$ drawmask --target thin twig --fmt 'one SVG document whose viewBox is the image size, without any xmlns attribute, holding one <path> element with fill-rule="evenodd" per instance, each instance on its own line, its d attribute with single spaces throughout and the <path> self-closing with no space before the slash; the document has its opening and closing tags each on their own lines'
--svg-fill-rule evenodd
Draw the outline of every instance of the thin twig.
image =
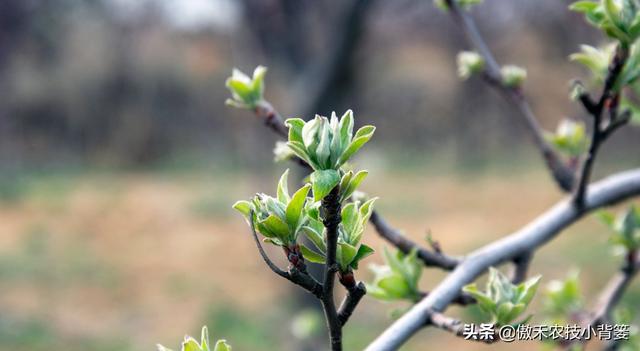
<svg viewBox="0 0 640 351">
<path fill-rule="evenodd" d="M 616 305 L 618 304 L 632 280 L 634 279 L 640 269 L 640 260 L 638 260 L 638 251 L 634 251 L 629 253 L 625 264 L 616 275 L 612 277 L 599 296 L 597 304 L 592 315 L 592 319 L 590 325 L 596 325 L 609 322 L 611 321 L 611 314 Z"/>
<path fill-rule="evenodd" d="M 280 136 L 286 139 L 288 136 L 288 130 L 284 123 L 284 121 L 279 113 L 273 107 L 268 101 L 263 100 L 255 108 L 254 112 L 258 118 L 262 119 L 267 127 L 268 127 Z"/>
<path fill-rule="evenodd" d="M 640 260 L 638 260 L 638 250 L 628 252 L 626 258 L 624 266 L 609 281 L 602 290 L 597 299 L 597 303 L 591 312 L 578 313 L 580 316 L 579 321 L 583 328 L 593 328 L 599 325 L 611 323 L 611 314 L 622 298 L 627 288 L 640 270 Z M 559 344 L 564 349 L 569 349 L 574 344 L 578 342 L 577 340 L 564 340 Z M 607 345 L 604 350 L 609 350 L 612 345 Z M 589 340 L 580 340 L 585 344 Z"/>
<path fill-rule="evenodd" d="M 366 292 L 366 288 L 364 282 L 359 282 L 351 287 L 347 288 L 347 294 L 345 297 L 338 310 L 338 318 L 340 322 L 343 327 L 345 325 L 360 301 L 365 296 Z"/>
<path fill-rule="evenodd" d="M 512 284 L 518 284 L 526 280 L 530 264 L 533 257 L 533 252 L 526 252 L 513 260 L 514 266 L 514 272 L 512 280 Z"/>
<path fill-rule="evenodd" d="M 461 28 L 468 40 L 483 58 L 485 62 L 485 68 L 483 75 L 486 82 L 500 92 L 508 102 L 512 104 L 520 113 L 524 119 L 536 146 L 539 150 L 543 157 L 547 166 L 556 182 L 563 191 L 568 192 L 573 189 L 574 177 L 574 172 L 562 160 L 557 153 L 544 137 L 544 133 L 537 119 L 524 96 L 519 88 L 505 86 L 502 82 L 502 76 L 500 71 L 500 67 L 481 35 L 472 17 L 460 8 L 457 2 L 453 0 L 446 0 L 449 12 L 457 25 Z"/>
<path fill-rule="evenodd" d="M 370 217 L 370 221 L 373 225 L 380 236 L 381 236 L 396 247 L 401 251 L 406 254 L 416 248 L 418 257 L 423 261 L 426 266 L 432 266 L 439 267 L 446 270 L 453 270 L 460 261 L 460 259 L 436 252 L 430 251 L 420 246 L 403 235 L 397 230 L 389 226 L 385 220 L 375 211 L 374 211 Z"/>
<path fill-rule="evenodd" d="M 254 213 L 252 210 L 249 215 L 249 220 L 251 232 L 259 252 L 262 258 L 267 265 L 273 272 L 282 277 L 286 279 L 290 279 L 287 273 L 274 264 L 265 252 L 257 235 L 253 221 Z"/>
<path fill-rule="evenodd" d="M 254 227 L 253 220 L 250 220 L 250 226 L 253 237 L 259 252 L 262 258 L 267 265 L 273 272 L 282 277 L 303 288 L 318 298 L 322 296 L 323 286 L 312 277 L 306 273 L 301 271 L 294 267 L 290 267 L 289 272 L 285 272 L 272 262 L 264 250 L 258 237 Z M 255 214 L 251 210 L 249 218 L 252 219 Z"/>
<path fill-rule="evenodd" d="M 580 169 L 578 177 L 578 182 L 574 192 L 574 204 L 578 207 L 584 206 L 584 195 L 586 187 L 589 183 L 593 167 L 599 148 L 612 133 L 620 127 L 628 122 L 630 118 L 629 112 L 618 114 L 619 93 L 613 90 L 615 84 L 626 63 L 629 53 L 628 48 L 618 45 L 609 67 L 602 93 L 596 105 L 594 104 L 587 94 L 581 94 L 580 100 L 593 119 L 592 128 L 592 132 L 589 149 Z M 603 120 L 604 114 L 609 111 L 609 117 L 608 121 Z"/>
</svg>

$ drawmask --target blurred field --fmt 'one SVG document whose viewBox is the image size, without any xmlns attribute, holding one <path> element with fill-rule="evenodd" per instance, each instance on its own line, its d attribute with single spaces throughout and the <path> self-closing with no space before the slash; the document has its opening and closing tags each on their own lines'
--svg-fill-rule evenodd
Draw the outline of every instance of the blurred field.
<svg viewBox="0 0 640 351">
<path fill-rule="evenodd" d="M 158 341 L 174 348 L 184 333 L 195 334 L 206 323 L 215 337 L 227 337 L 237 350 L 295 350 L 290 324 L 298 309 L 293 301 L 291 287 L 271 274 L 259 259 L 243 220 L 229 208 L 236 199 L 245 198 L 258 191 L 271 189 L 282 166 L 256 175 L 222 169 L 171 170 L 110 172 L 62 171 L 24 174 L 17 180 L 4 184 L 0 220 L 0 350 L 151 350 Z M 461 170 L 449 167 L 425 168 L 420 166 L 397 173 L 387 172 L 394 161 L 362 160 L 373 172 L 363 189 L 381 197 L 378 208 L 396 225 L 420 242 L 429 229 L 448 253 L 459 254 L 515 230 L 559 199 L 559 195 L 543 171 L 532 171 L 530 165 L 484 170 Z M 571 228 L 534 258 L 533 271 L 542 271 L 545 281 L 563 277 L 571 267 L 581 268 L 584 290 L 594 294 L 618 267 L 607 246 L 604 227 L 591 218 Z M 359 350 L 390 322 L 389 312 L 397 306 L 366 299 L 346 331 L 346 350 Z M 442 349 L 462 344 L 440 331 L 421 332 L 404 350 Z M 443 277 L 442 272 L 427 270 L 423 280 L 426 289 Z M 370 228 L 364 241 L 381 250 L 383 243 Z M 640 304 L 640 289 L 636 282 L 627 297 L 628 303 Z M 517 347 L 532 350 L 541 348 L 532 342 Z M 500 345 L 494 349 L 511 350 L 514 345 Z M 271 250 L 273 257 L 279 257 L 278 250 Z M 358 276 L 369 278 L 365 269 Z M 381 261 L 377 255 L 367 261 Z"/>
</svg>

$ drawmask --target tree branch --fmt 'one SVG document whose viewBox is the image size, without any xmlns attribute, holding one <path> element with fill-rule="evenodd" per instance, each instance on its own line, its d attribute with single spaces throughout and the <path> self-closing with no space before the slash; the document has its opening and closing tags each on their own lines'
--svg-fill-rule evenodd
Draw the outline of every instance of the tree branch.
<svg viewBox="0 0 640 351">
<path fill-rule="evenodd" d="M 322 296 L 323 289 L 322 285 L 309 275 L 292 266 L 287 273 L 273 263 L 264 250 L 261 244 L 254 227 L 253 220 L 250 220 L 250 226 L 253 237 L 259 252 L 262 258 L 269 268 L 276 274 L 303 288 L 318 298 Z M 249 218 L 253 218 L 253 210 L 250 214 Z"/>
<path fill-rule="evenodd" d="M 286 139 L 288 138 L 288 130 L 284 123 L 284 121 L 280 114 L 273 107 L 268 101 L 264 100 L 258 104 L 254 110 L 255 115 L 260 119 L 264 120 L 265 125 L 277 134 L 282 137 Z"/>
<path fill-rule="evenodd" d="M 463 286 L 473 281 L 490 267 L 511 260 L 527 251 L 536 249 L 554 238 L 564 229 L 594 209 L 614 204 L 640 194 L 640 168 L 615 174 L 591 185 L 585 195 L 585 206 L 579 209 L 572 205 L 571 199 L 565 199 L 560 202 L 518 231 L 478 249 L 469 254 L 432 292 L 393 324 L 368 346 L 367 351 L 384 351 L 397 349 L 428 322 L 429 311 L 442 311 L 455 299 Z"/>
<path fill-rule="evenodd" d="M 599 148 L 614 131 L 629 121 L 630 115 L 628 112 L 618 115 L 619 93 L 613 91 L 614 85 L 623 69 L 629 54 L 629 50 L 621 45 L 618 45 L 611 61 L 601 96 L 597 104 L 593 104 L 587 94 L 582 94 L 580 100 L 593 119 L 592 136 L 591 136 L 589 149 L 580 171 L 577 185 L 574 194 L 574 204 L 579 207 L 584 205 L 584 194 L 586 187 L 590 180 L 593 166 Z M 603 118 L 607 109 L 610 113 L 610 117 L 605 126 Z"/>
<path fill-rule="evenodd" d="M 476 299 L 468 293 L 462 292 L 456 296 L 451 302 L 453 304 L 464 306 L 471 305 L 477 303 Z M 423 299 L 428 296 L 430 292 L 421 292 L 420 295 L 420 300 Z"/>
<path fill-rule="evenodd" d="M 338 319 L 343 326 L 345 325 L 360 301 L 364 297 L 366 293 L 366 288 L 364 282 L 359 282 L 350 287 L 347 287 L 347 294 L 342 302 L 338 311 Z"/>
<path fill-rule="evenodd" d="M 329 194 L 322 199 L 323 221 L 326 233 L 327 251 L 324 275 L 323 291 L 321 299 L 330 335 L 331 350 L 338 351 L 342 350 L 342 324 L 339 320 L 335 304 L 333 292 L 335 281 L 335 276 L 338 271 L 338 267 L 336 259 L 338 236 L 338 227 L 341 221 L 340 188 L 337 184 Z"/>
<path fill-rule="evenodd" d="M 620 301 L 631 282 L 635 277 L 640 269 L 640 260 L 638 260 L 638 250 L 629 252 L 626 257 L 625 265 L 620 269 L 618 273 L 611 278 L 600 293 L 596 304 L 591 312 L 580 313 L 579 319 L 583 328 L 591 328 L 602 324 L 611 323 L 611 315 L 615 307 Z M 564 340 L 559 344 L 565 349 L 570 349 L 570 346 L 579 342 L 585 343 L 590 340 Z M 615 343 L 606 346 L 604 350 L 610 350 Z"/>
<path fill-rule="evenodd" d="M 592 319 L 589 325 L 596 325 L 609 322 L 611 321 L 611 314 L 616 305 L 618 304 L 624 294 L 625 291 L 640 269 L 640 260 L 638 260 L 638 251 L 633 251 L 628 254 L 625 266 L 621 268 L 619 272 L 613 277 L 611 279 L 602 291 L 597 301 L 598 301 L 593 313 L 592 314 Z"/>
<path fill-rule="evenodd" d="M 485 62 L 485 68 L 483 75 L 485 81 L 503 95 L 504 98 L 518 110 L 524 119 L 536 146 L 542 155 L 548 168 L 559 187 L 566 192 L 572 191 L 574 182 L 574 172 L 562 160 L 557 153 L 544 137 L 543 131 L 522 92 L 519 88 L 505 86 L 502 82 L 502 76 L 500 71 L 500 67 L 478 30 L 472 17 L 462 10 L 455 0 L 445 0 L 449 10 L 448 10 L 456 24 L 460 27 L 471 44 L 483 58 Z"/>
<path fill-rule="evenodd" d="M 512 280 L 512 284 L 518 284 L 526 280 L 530 264 L 533 257 L 533 252 L 526 252 L 520 256 L 513 259 L 514 267 L 514 272 Z"/>
<path fill-rule="evenodd" d="M 461 259 L 448 256 L 444 254 L 430 251 L 420 246 L 404 236 L 397 230 L 389 226 L 385 220 L 375 211 L 374 211 L 370 217 L 370 221 L 373 225 L 380 236 L 396 247 L 404 253 L 407 254 L 413 249 L 417 249 L 418 258 L 422 260 L 426 266 L 432 266 L 439 267 L 446 270 L 450 270 L 454 269 Z"/>
</svg>

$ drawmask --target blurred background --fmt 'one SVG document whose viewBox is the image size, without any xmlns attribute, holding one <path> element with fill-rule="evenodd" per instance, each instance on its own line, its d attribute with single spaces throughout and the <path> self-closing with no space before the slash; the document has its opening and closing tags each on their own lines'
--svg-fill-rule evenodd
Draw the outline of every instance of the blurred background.
<svg viewBox="0 0 640 351">
<path fill-rule="evenodd" d="M 197 334 L 205 323 L 214 338 L 226 337 L 237 350 L 314 350 L 314 343 L 325 338 L 320 319 L 297 290 L 273 275 L 259 259 L 245 223 L 230 205 L 259 191 L 273 193 L 278 177 L 289 164 L 274 164 L 272 150 L 276 137 L 251 114 L 226 107 L 224 81 L 234 66 L 249 73 L 260 63 L 268 67 L 266 96 L 285 117 L 304 117 L 354 109 L 357 124 L 376 124 L 377 132 L 355 163 L 371 171 L 363 190 L 382 198 L 376 205 L 391 223 L 421 243 L 429 229 L 449 254 L 461 254 L 521 227 L 561 197 L 533 147 L 517 113 L 478 79 L 462 83 L 456 76 L 455 54 L 467 47 L 458 28 L 428 0 L 375 1 L 371 0 L 3 0 L 0 4 L 0 350 L 153 350 L 157 342 L 176 349 L 183 334 Z M 604 38 L 567 9 L 568 0 L 487 0 L 472 12 L 500 63 L 521 65 L 528 69 L 525 91 L 543 126 L 551 131 L 562 117 L 581 117 L 583 111 L 568 99 L 569 81 L 586 73 L 566 58 L 583 43 L 599 45 Z M 607 229 L 591 218 L 571 228 L 534 258 L 533 270 L 544 273 L 543 282 L 564 277 L 570 268 L 580 268 L 585 295 L 592 299 L 620 264 L 607 247 Z M 360 350 L 392 321 L 390 311 L 407 305 L 387 304 L 366 298 L 345 331 L 346 350 Z M 640 129 L 628 126 L 607 143 L 598 162 L 596 176 L 639 166 Z M 441 349 L 489 349 L 482 345 L 471 345 L 436 330 L 423 331 L 402 350 Z M 625 300 L 626 305 L 640 307 L 640 287 L 635 283 Z M 423 274 L 425 291 L 445 275 L 431 269 Z M 380 251 L 384 244 L 370 228 L 364 241 Z M 474 321 L 477 312 L 452 308 L 452 314 Z M 540 350 L 537 343 L 525 343 L 518 348 Z M 368 269 L 360 269 L 359 279 L 370 279 Z M 490 347 L 507 351 L 515 346 L 503 344 Z M 380 254 L 366 260 L 381 263 Z"/>
</svg>

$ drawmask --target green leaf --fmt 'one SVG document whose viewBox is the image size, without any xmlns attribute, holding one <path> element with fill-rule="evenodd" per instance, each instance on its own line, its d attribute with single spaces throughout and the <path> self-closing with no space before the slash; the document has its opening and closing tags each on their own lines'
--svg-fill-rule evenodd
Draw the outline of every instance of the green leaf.
<svg viewBox="0 0 640 351">
<path fill-rule="evenodd" d="M 570 10 L 582 13 L 587 13 L 593 11 L 599 7 L 599 3 L 598 2 L 588 1 L 579 1 L 572 3 L 569 7 Z"/>
<path fill-rule="evenodd" d="M 602 0 L 603 8 L 607 17 L 620 31 L 624 31 L 624 24 L 621 19 L 620 15 L 622 8 L 617 4 L 616 0 Z"/>
<path fill-rule="evenodd" d="M 306 198 L 310 188 L 310 184 L 306 184 L 293 195 L 291 199 L 286 208 L 286 219 L 290 229 L 295 232 L 299 224 L 299 220 L 301 216 L 303 211 Z"/>
<path fill-rule="evenodd" d="M 343 150 L 346 146 L 346 144 L 343 144 L 340 135 L 340 128 L 338 119 L 334 111 L 332 113 L 330 122 L 331 136 L 330 155 L 329 164 L 333 166 L 336 162 Z"/>
<path fill-rule="evenodd" d="M 355 247 L 345 242 L 338 242 L 337 253 L 337 257 L 340 264 L 341 271 L 346 271 L 350 265 L 357 253 L 357 251 Z"/>
<path fill-rule="evenodd" d="M 456 59 L 459 77 L 463 79 L 467 79 L 473 75 L 480 73 L 484 70 L 485 66 L 485 61 L 483 57 L 476 52 L 472 51 L 462 51 L 457 55 Z"/>
<path fill-rule="evenodd" d="M 281 242 L 283 241 L 279 239 L 278 238 L 278 234 L 273 232 L 270 228 L 260 222 L 257 222 L 255 226 L 256 230 L 265 237 L 274 240 L 268 241 L 272 243 L 278 242 L 276 240 L 276 239 Z"/>
<path fill-rule="evenodd" d="M 280 239 L 274 237 L 274 238 L 265 237 L 264 239 L 263 237 L 263 242 L 271 244 L 277 246 L 281 247 L 285 245 L 284 244 Z"/>
<path fill-rule="evenodd" d="M 372 138 L 375 127 L 371 126 L 367 126 L 369 127 L 364 127 L 359 130 L 353 140 L 339 158 L 338 162 L 338 166 L 342 165 L 350 159 L 353 154 L 354 154 Z M 365 129 L 370 132 L 366 134 L 359 135 L 361 130 L 367 128 Z"/>
<path fill-rule="evenodd" d="M 523 68 L 513 65 L 504 65 L 501 69 L 502 84 L 507 87 L 512 88 L 516 88 L 522 85 L 527 76 L 527 71 Z"/>
<path fill-rule="evenodd" d="M 322 119 L 320 137 L 318 145 L 316 149 L 316 154 L 317 160 L 320 166 L 324 169 L 332 168 L 332 165 L 329 164 L 331 153 L 331 149 L 330 128 L 329 123 L 326 122 L 326 119 Z"/>
<path fill-rule="evenodd" d="M 608 211 L 602 210 L 597 212 L 596 213 L 596 217 L 603 223 L 608 227 L 611 229 L 615 229 L 616 223 L 616 215 Z"/>
<path fill-rule="evenodd" d="M 209 339 L 208 328 L 205 326 L 204 325 L 201 331 L 201 348 L 206 351 L 209 351 Z"/>
<path fill-rule="evenodd" d="M 477 301 L 480 308 L 486 313 L 490 313 L 494 312 L 495 308 L 495 302 L 488 296 L 486 294 L 479 291 L 475 283 L 464 286 L 462 291 L 467 293 L 474 297 Z"/>
<path fill-rule="evenodd" d="M 157 344 L 156 346 L 158 351 L 172 351 L 172 350 L 163 346 L 164 345 Z"/>
<path fill-rule="evenodd" d="M 274 215 L 271 215 L 259 223 L 261 225 L 265 227 L 271 233 L 272 233 L 277 237 L 284 240 L 286 238 L 288 238 L 290 231 L 288 225 L 284 222 L 278 217 Z"/>
<path fill-rule="evenodd" d="M 302 129 L 305 123 L 305 121 L 299 118 L 290 118 L 285 121 L 285 125 L 289 128 L 288 140 L 303 143 L 302 134 Z"/>
<path fill-rule="evenodd" d="M 324 264 L 326 262 L 326 258 L 322 255 L 306 247 L 305 245 L 301 244 L 300 247 L 301 253 L 302 251 L 303 256 L 307 261 L 320 264 Z"/>
<path fill-rule="evenodd" d="M 253 73 L 252 90 L 259 98 L 263 95 L 264 91 L 264 78 L 267 71 L 267 68 L 263 66 L 259 65 L 255 69 Z"/>
<path fill-rule="evenodd" d="M 342 196 L 348 187 L 350 182 L 353 177 L 353 171 L 347 171 L 342 177 L 340 182 L 341 196 L 341 202 L 343 198 Z"/>
<path fill-rule="evenodd" d="M 311 175 L 311 179 L 313 192 L 314 201 L 320 201 L 336 187 L 340 181 L 340 177 L 338 171 L 330 169 L 328 170 L 318 170 L 314 171 Z"/>
<path fill-rule="evenodd" d="M 512 320 L 508 318 L 511 316 L 512 310 L 514 306 L 511 302 L 507 301 L 500 304 L 496 310 L 496 314 L 497 324 L 502 325 L 507 325 Z"/>
<path fill-rule="evenodd" d="M 226 81 L 226 85 L 230 90 L 235 97 L 243 102 L 248 103 L 252 98 L 252 92 L 250 86 L 246 83 L 242 81 L 235 79 L 231 78 Z"/>
<path fill-rule="evenodd" d="M 510 315 L 507 316 L 509 323 L 513 322 L 526 308 L 527 307 L 525 304 L 521 303 L 516 303 L 512 308 Z"/>
<path fill-rule="evenodd" d="M 354 139 L 361 137 L 368 136 L 372 136 L 375 131 L 376 128 L 375 127 L 370 125 L 367 125 L 362 127 L 355 133 Z"/>
<path fill-rule="evenodd" d="M 185 337 L 185 339 L 182 345 L 182 351 L 199 351 L 203 350 L 200 347 L 200 346 L 196 340 L 191 337 L 187 336 L 189 337 Z"/>
<path fill-rule="evenodd" d="M 241 201 L 237 201 L 232 207 L 241 213 L 247 218 L 248 218 L 253 208 L 252 204 L 248 201 L 242 200 Z"/>
<path fill-rule="evenodd" d="M 389 298 L 400 299 L 411 297 L 412 293 L 409 287 L 406 282 L 401 275 L 393 274 L 388 276 L 381 279 L 377 284 L 380 288 L 384 290 Z"/>
<path fill-rule="evenodd" d="M 358 250 L 352 261 L 351 266 L 354 269 L 358 269 L 358 265 L 361 260 L 373 254 L 375 251 L 374 249 L 366 245 L 362 244 L 358 249 Z"/>
<path fill-rule="evenodd" d="M 393 300 L 393 298 L 392 297 L 388 295 L 386 291 L 374 285 L 367 284 L 366 287 L 367 295 L 379 300 L 388 301 Z"/>
<path fill-rule="evenodd" d="M 593 47 L 588 45 L 580 45 L 581 52 L 572 54 L 569 56 L 569 60 L 577 62 L 587 67 L 598 80 L 602 80 L 607 71 L 608 66 L 612 53 L 612 49 L 608 47 L 602 49 Z"/>
<path fill-rule="evenodd" d="M 301 142 L 294 141 L 290 141 L 285 144 L 291 149 L 291 150 L 295 155 L 310 165 L 312 168 L 317 169 L 318 167 L 317 163 L 313 160 L 311 159 L 304 146 Z"/>
<path fill-rule="evenodd" d="M 351 141 L 353 132 L 354 122 L 353 114 L 352 110 L 347 110 L 342 116 L 339 124 L 340 134 L 340 139 L 342 148 L 346 148 Z"/>
<path fill-rule="evenodd" d="M 365 202 L 360 208 L 360 214 L 363 220 L 364 221 L 368 221 L 368 220 L 370 216 L 373 211 L 374 204 L 377 200 L 379 198 L 375 197 L 374 197 Z"/>
<path fill-rule="evenodd" d="M 279 201 L 284 204 L 286 204 L 289 202 L 290 198 L 288 190 L 288 183 L 287 185 L 289 169 L 287 169 L 282 175 L 279 181 L 277 188 L 277 195 L 278 201 Z"/>
<path fill-rule="evenodd" d="M 349 203 L 343 207 L 341 212 L 342 224 L 344 230 L 348 233 L 352 233 L 358 223 L 358 213 L 357 208 L 355 203 Z"/>
<path fill-rule="evenodd" d="M 346 189 L 351 181 L 353 177 L 354 174 L 352 170 L 348 171 L 342 176 L 340 184 L 341 188 L 342 189 Z"/>
<path fill-rule="evenodd" d="M 355 176 L 349 178 L 346 185 L 343 186 L 342 183 L 344 183 L 344 176 L 343 178 L 343 182 L 341 182 L 341 190 L 342 194 L 341 197 L 341 201 L 345 201 L 353 194 L 360 184 L 368 175 L 368 171 L 364 170 L 355 174 Z M 351 171 L 349 173 L 353 174 Z"/>
<path fill-rule="evenodd" d="M 521 284 L 524 284 L 524 294 L 521 298 L 520 296 L 519 302 L 524 303 L 527 307 L 533 298 L 537 290 L 541 277 L 540 275 L 537 276 L 532 278 Z"/>
<path fill-rule="evenodd" d="M 402 263 L 399 259 L 397 255 L 395 255 L 388 250 L 386 246 L 383 249 L 383 256 L 387 264 L 391 269 L 393 271 L 400 273 L 404 271 L 404 268 Z"/>
<path fill-rule="evenodd" d="M 306 226 L 302 228 L 309 239 L 321 252 L 326 252 L 326 245 L 323 238 L 322 233 L 323 232 L 319 232 L 315 229 L 309 226 Z"/>
<path fill-rule="evenodd" d="M 318 131 L 322 128 L 322 124 L 323 120 L 321 116 L 317 115 L 314 119 L 305 123 L 301 131 L 303 143 L 307 150 L 315 150 L 319 142 L 319 139 L 315 137 L 318 135 Z"/>
<path fill-rule="evenodd" d="M 214 351 L 232 351 L 232 347 L 228 344 L 227 344 L 226 340 L 218 340 L 213 350 Z"/>
</svg>

